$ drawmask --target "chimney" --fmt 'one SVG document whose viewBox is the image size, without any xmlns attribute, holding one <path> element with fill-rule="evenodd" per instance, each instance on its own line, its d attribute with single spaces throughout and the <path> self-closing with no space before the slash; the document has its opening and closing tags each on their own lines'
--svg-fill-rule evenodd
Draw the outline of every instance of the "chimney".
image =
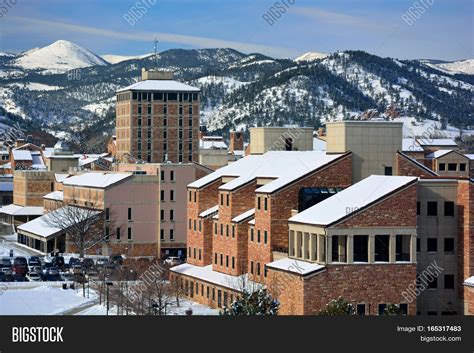
<svg viewBox="0 0 474 353">
<path fill-rule="evenodd" d="M 231 153 L 235 150 L 244 150 L 244 142 L 243 135 L 244 135 L 242 131 L 238 132 L 234 131 L 231 131 L 230 134 L 230 147 L 229 149 Z"/>
<path fill-rule="evenodd" d="M 26 144 L 24 143 L 26 143 L 24 139 L 20 138 L 21 139 L 17 139 L 15 142 L 15 148 L 21 147 L 22 146 Z"/>
</svg>

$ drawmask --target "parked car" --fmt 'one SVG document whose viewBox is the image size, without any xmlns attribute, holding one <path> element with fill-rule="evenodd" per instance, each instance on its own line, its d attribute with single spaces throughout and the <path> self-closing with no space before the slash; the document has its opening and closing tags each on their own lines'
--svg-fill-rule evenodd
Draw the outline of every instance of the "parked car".
<svg viewBox="0 0 474 353">
<path fill-rule="evenodd" d="M 121 255 L 114 255 L 110 256 L 110 262 L 114 264 L 121 265 L 123 264 L 123 256 Z"/>
<path fill-rule="evenodd" d="M 30 257 L 30 258 L 28 262 L 28 264 L 31 268 L 31 266 L 41 266 L 42 263 L 41 262 L 39 258 L 40 257 L 34 256 Z"/>
<path fill-rule="evenodd" d="M 5 266 L 1 267 L 0 271 L 3 273 L 7 276 L 11 276 L 13 274 L 13 270 L 11 266 L 11 264 L 9 267 Z"/>
<path fill-rule="evenodd" d="M 28 274 L 28 265 L 27 261 L 25 257 L 16 257 L 14 260 L 13 269 L 14 273 L 22 276 L 26 275 L 27 272 Z"/>
<path fill-rule="evenodd" d="M 42 266 L 30 266 L 29 269 L 30 272 L 42 273 Z"/>
<path fill-rule="evenodd" d="M 78 275 L 76 274 L 81 274 L 83 269 L 81 265 L 79 263 L 78 265 L 74 265 L 70 268 L 69 272 L 72 274 Z"/>
<path fill-rule="evenodd" d="M 42 269 L 42 273 L 45 275 L 48 271 L 48 269 L 52 268 L 55 266 L 50 262 L 45 262 L 45 263 Z"/>
<path fill-rule="evenodd" d="M 55 267 L 63 269 L 62 268 L 64 267 L 65 263 L 64 257 L 60 256 L 55 256 L 57 257 L 53 257 L 52 262 Z"/>
<path fill-rule="evenodd" d="M 39 256 L 30 256 L 30 261 L 36 261 L 41 262 L 41 260 Z"/>
<path fill-rule="evenodd" d="M 74 265 L 80 264 L 81 262 L 81 260 L 79 258 L 75 257 L 71 257 L 69 260 L 69 265 L 72 267 Z"/>
<path fill-rule="evenodd" d="M 75 279 L 75 275 L 71 273 L 67 272 L 61 274 L 61 279 L 64 281 L 74 281 Z"/>
<path fill-rule="evenodd" d="M 105 266 L 108 262 L 109 260 L 106 258 L 99 258 L 98 260 L 97 258 L 96 265 L 97 266 Z"/>
<path fill-rule="evenodd" d="M 6 257 L 4 257 L 0 259 L 0 267 L 7 267 L 12 265 L 10 258 Z"/>
<path fill-rule="evenodd" d="M 84 258 L 82 262 L 82 266 L 86 269 L 89 269 L 95 266 L 95 264 L 93 260 L 94 259 L 88 258 Z"/>
<path fill-rule="evenodd" d="M 56 267 L 50 267 L 49 269 L 48 267 L 46 274 L 49 275 L 59 275 L 60 273 L 58 268 Z"/>
<path fill-rule="evenodd" d="M 2 272 L 0 272 L 0 282 L 7 282 L 7 276 Z"/>
<path fill-rule="evenodd" d="M 23 275 L 17 274 L 13 274 L 11 277 L 11 281 L 16 282 L 24 282 L 28 281 Z"/>
<path fill-rule="evenodd" d="M 30 272 L 26 275 L 26 279 L 33 282 L 38 282 L 42 281 L 42 278 L 39 273 L 35 272 Z"/>
<path fill-rule="evenodd" d="M 165 258 L 164 264 L 170 266 L 176 266 L 182 263 L 181 259 L 178 257 L 173 256 L 169 256 L 166 260 Z"/>
</svg>

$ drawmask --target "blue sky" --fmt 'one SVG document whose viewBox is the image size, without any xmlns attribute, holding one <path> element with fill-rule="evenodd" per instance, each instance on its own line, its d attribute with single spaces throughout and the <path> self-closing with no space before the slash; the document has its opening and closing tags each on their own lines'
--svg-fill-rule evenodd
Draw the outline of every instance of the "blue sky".
<svg viewBox="0 0 474 353">
<path fill-rule="evenodd" d="M 230 47 L 245 52 L 259 52 L 276 57 L 295 57 L 309 51 L 330 52 L 349 49 L 361 49 L 377 55 L 401 58 L 426 58 L 452 60 L 474 57 L 473 42 L 473 0 L 465 0 L 279 0 L 122 0 L 19 0 L 5 12 L 0 6 L 0 50 L 14 52 L 47 45 L 59 39 L 69 40 L 100 54 L 136 55 L 153 52 L 153 37 L 158 37 L 160 51 L 172 48 L 191 48 Z M 263 17 L 275 3 L 279 3 L 285 11 L 277 21 L 270 26 Z M 409 24 L 401 17 L 417 2 L 424 12 L 416 19 L 412 16 Z M 129 11 L 138 1 L 147 12 L 135 19 Z M 133 26 L 124 19 L 127 15 L 133 18 Z"/>
</svg>

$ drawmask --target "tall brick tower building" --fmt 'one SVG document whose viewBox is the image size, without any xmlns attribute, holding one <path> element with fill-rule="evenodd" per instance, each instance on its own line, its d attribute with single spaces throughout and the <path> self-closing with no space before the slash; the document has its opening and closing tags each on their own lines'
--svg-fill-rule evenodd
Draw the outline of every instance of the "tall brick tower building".
<svg viewBox="0 0 474 353">
<path fill-rule="evenodd" d="M 117 158 L 123 162 L 134 162 L 141 160 L 150 163 L 175 162 L 198 162 L 200 89 L 175 81 L 172 72 L 142 70 L 142 80 L 130 86 L 121 89 L 116 92 L 116 132 Z"/>
</svg>

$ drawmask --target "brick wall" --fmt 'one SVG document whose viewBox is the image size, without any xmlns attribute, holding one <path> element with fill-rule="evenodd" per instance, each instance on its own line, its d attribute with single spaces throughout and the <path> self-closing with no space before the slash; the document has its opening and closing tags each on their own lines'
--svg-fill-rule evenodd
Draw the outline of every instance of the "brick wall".
<svg viewBox="0 0 474 353">
<path fill-rule="evenodd" d="M 472 287 L 464 286 L 464 296 L 465 310 L 464 314 L 467 315 L 474 315 L 474 287 Z"/>
<path fill-rule="evenodd" d="M 474 275 L 474 217 L 473 213 L 474 209 L 474 190 L 473 183 L 468 181 L 458 181 L 458 197 L 457 201 L 458 207 L 458 257 L 458 273 L 459 293 L 465 293 L 462 288 L 462 284 L 465 279 Z"/>
<path fill-rule="evenodd" d="M 53 191 L 54 187 L 54 173 L 43 171 L 15 171 L 13 181 L 14 185 L 13 198 L 13 203 L 22 206 L 43 206 L 43 196 Z"/>
<path fill-rule="evenodd" d="M 331 300 L 341 297 L 347 300 L 354 305 L 361 303 L 366 303 L 366 313 L 369 314 L 369 303 L 370 305 L 370 314 L 376 315 L 378 311 L 378 304 L 405 303 L 402 293 L 416 278 L 416 264 L 392 265 L 388 264 L 372 265 L 328 265 L 326 271 L 314 275 L 305 279 L 295 274 L 269 269 L 268 278 L 268 286 L 270 293 L 281 301 L 280 314 L 287 315 L 314 315 L 324 308 Z M 414 301 L 409 306 L 409 315 L 416 315 L 416 305 Z"/>
<path fill-rule="evenodd" d="M 432 176 L 432 175 L 409 159 L 399 154 L 397 154 L 396 159 L 397 165 L 398 175 L 403 176 L 414 176 L 418 177 L 427 176 Z"/>
<path fill-rule="evenodd" d="M 361 212 L 337 225 L 336 228 L 367 227 L 417 227 L 417 186 L 413 185 L 402 191 L 362 211 Z"/>
<path fill-rule="evenodd" d="M 270 195 L 262 194 L 256 194 L 257 197 L 261 196 L 261 208 L 259 211 L 255 200 L 255 214 L 254 241 L 252 242 L 249 234 L 248 268 L 251 269 L 251 261 L 254 261 L 254 269 L 260 262 L 261 272 L 260 276 L 250 274 L 251 278 L 256 281 L 264 281 L 264 274 L 263 265 L 274 260 L 272 259 L 272 250 L 288 252 L 288 220 L 291 216 L 291 209 L 298 209 L 298 193 L 301 187 L 347 187 L 351 185 L 352 181 L 352 155 L 347 155 L 335 161 L 330 165 L 320 170 L 315 171 L 298 180 L 284 188 Z M 268 198 L 268 206 L 267 211 L 264 210 L 264 197 Z M 268 237 L 268 241 L 266 245 L 263 240 L 265 231 L 267 231 Z M 260 229 L 261 239 L 260 243 L 256 240 Z"/>
</svg>

